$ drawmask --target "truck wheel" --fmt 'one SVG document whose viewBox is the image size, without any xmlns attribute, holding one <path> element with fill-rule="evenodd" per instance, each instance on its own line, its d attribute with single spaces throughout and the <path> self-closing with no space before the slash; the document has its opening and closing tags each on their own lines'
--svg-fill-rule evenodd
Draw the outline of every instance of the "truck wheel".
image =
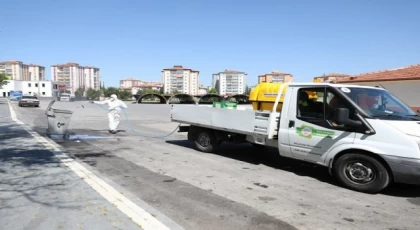
<svg viewBox="0 0 420 230">
<path fill-rule="evenodd" d="M 218 142 L 214 134 L 211 130 L 205 129 L 200 129 L 196 131 L 195 136 L 195 144 L 197 149 L 203 152 L 205 152 L 209 153 L 213 152 L 219 147 L 220 143 L 221 142 Z"/>
<path fill-rule="evenodd" d="M 349 153 L 342 156 L 338 158 L 334 165 L 334 171 L 336 176 L 341 184 L 346 187 L 353 190 L 366 193 L 376 193 L 386 188 L 390 183 L 390 175 L 388 171 L 382 163 L 374 158 L 366 155 L 353 153 Z"/>
</svg>

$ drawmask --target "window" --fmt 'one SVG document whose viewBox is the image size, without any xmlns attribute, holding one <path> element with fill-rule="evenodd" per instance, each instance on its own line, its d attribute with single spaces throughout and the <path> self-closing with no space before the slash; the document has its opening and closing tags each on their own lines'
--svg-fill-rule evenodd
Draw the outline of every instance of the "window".
<svg viewBox="0 0 420 230">
<path fill-rule="evenodd" d="M 297 110 L 297 118 L 306 122 L 321 126 L 328 128 L 341 129 L 346 129 L 347 127 L 342 126 L 338 126 L 335 122 L 335 110 L 338 108 L 348 108 L 349 110 L 350 119 L 355 119 L 355 110 L 350 104 L 350 103 L 341 96 L 329 88 L 320 87 L 322 88 L 303 88 L 299 89 L 298 93 Z"/>
<path fill-rule="evenodd" d="M 45 95 L 45 92 L 42 92 L 42 95 Z"/>
<path fill-rule="evenodd" d="M 45 83 L 42 83 L 42 87 L 45 87 Z"/>
<path fill-rule="evenodd" d="M 31 87 L 31 83 L 28 83 L 28 87 Z"/>
<path fill-rule="evenodd" d="M 414 111 L 397 98 L 392 95 L 388 91 L 380 89 L 349 87 L 344 93 L 363 110 L 370 116 L 383 118 L 390 119 L 395 119 L 399 116 L 403 119 L 407 116 L 415 116 L 416 114 Z"/>
<path fill-rule="evenodd" d="M 35 87 L 38 87 L 38 85 L 39 84 L 35 83 Z"/>
</svg>

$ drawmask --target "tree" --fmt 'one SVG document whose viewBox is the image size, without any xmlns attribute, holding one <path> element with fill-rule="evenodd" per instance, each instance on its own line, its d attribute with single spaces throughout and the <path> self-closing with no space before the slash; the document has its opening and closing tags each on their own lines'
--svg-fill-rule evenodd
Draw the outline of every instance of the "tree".
<svg viewBox="0 0 420 230">
<path fill-rule="evenodd" d="M 162 86 L 159 91 L 159 94 L 164 94 L 164 88 Z"/>
<path fill-rule="evenodd" d="M 146 94 L 150 94 L 154 93 L 154 90 L 153 89 L 149 87 L 150 88 L 148 88 L 143 92 Z"/>
<path fill-rule="evenodd" d="M 139 89 L 136 94 L 137 95 L 143 95 L 144 93 L 144 91 L 140 89 Z"/>
<path fill-rule="evenodd" d="M 5 85 L 9 83 L 8 82 L 7 80 L 9 80 L 9 79 L 6 74 L 1 73 L 0 76 L 0 88 Z"/>
<path fill-rule="evenodd" d="M 119 89 L 118 89 L 114 87 L 107 87 L 109 88 L 105 88 L 103 91 L 105 97 L 109 97 L 113 94 L 119 95 L 118 94 Z"/>
<path fill-rule="evenodd" d="M 245 95 L 250 95 L 251 92 L 251 88 L 247 85 L 245 89 Z"/>
<path fill-rule="evenodd" d="M 84 93 L 84 89 L 82 88 L 80 88 L 75 91 L 75 96 L 78 97 L 83 97 Z"/>
<path fill-rule="evenodd" d="M 95 90 L 91 88 L 90 88 L 86 91 L 86 95 L 88 99 L 94 100 L 99 98 L 102 92 L 100 91 L 102 90 Z"/>
<path fill-rule="evenodd" d="M 211 88 L 208 92 L 208 94 L 219 94 L 215 88 Z"/>
<path fill-rule="evenodd" d="M 175 89 L 175 90 L 172 91 L 172 94 L 180 94 L 180 92 L 179 91 Z"/>
<path fill-rule="evenodd" d="M 119 99 L 124 100 L 125 100 L 131 97 L 132 96 L 130 92 L 125 90 L 118 90 L 117 96 L 118 94 Z"/>
</svg>

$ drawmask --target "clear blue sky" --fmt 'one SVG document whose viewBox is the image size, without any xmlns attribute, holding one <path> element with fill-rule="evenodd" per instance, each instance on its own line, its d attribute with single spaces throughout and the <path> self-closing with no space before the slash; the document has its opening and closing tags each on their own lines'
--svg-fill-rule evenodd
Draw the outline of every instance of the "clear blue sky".
<svg viewBox="0 0 420 230">
<path fill-rule="evenodd" d="M 146 80 L 161 80 L 161 69 L 176 65 L 183 65 L 200 71 L 200 84 L 209 85 L 211 81 L 211 74 L 228 68 L 248 72 L 250 86 L 257 82 L 257 75 L 277 70 L 293 73 L 297 82 L 309 80 L 324 73 L 336 72 L 352 74 L 395 68 L 420 63 L 420 1 L 416 0 L 280 0 L 97 0 L 2 0 L 0 6 L 0 61 L 13 59 L 46 66 L 49 79 L 51 64 L 72 62 L 100 67 L 106 86 L 118 86 L 119 79 L 131 77 Z"/>
</svg>

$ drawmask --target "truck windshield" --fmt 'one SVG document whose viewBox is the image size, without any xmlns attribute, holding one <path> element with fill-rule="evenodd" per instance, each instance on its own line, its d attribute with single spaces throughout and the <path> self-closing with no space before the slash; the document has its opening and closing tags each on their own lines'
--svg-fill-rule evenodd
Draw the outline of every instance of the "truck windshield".
<svg viewBox="0 0 420 230">
<path fill-rule="evenodd" d="M 362 109 L 368 114 L 373 117 L 408 117 L 417 115 L 411 108 L 406 105 L 401 101 L 386 90 L 379 89 L 363 88 L 349 87 L 347 88 L 341 88 L 342 93 L 343 92 Z"/>
</svg>

